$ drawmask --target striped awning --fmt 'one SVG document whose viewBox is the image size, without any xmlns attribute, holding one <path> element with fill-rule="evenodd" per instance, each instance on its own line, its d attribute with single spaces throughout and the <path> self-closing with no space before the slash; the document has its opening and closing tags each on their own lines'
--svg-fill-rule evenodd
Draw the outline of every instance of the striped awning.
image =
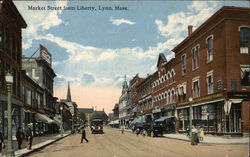
<svg viewBox="0 0 250 157">
<path fill-rule="evenodd" d="M 35 117 L 36 115 L 36 120 L 39 121 L 50 124 L 54 123 L 54 120 L 50 119 L 49 117 L 44 114 L 36 113 Z"/>
</svg>

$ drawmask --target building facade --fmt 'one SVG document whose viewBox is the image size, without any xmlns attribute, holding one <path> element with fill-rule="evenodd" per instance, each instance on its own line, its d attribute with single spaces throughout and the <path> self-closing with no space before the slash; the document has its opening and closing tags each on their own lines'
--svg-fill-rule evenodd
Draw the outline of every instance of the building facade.
<svg viewBox="0 0 250 157">
<path fill-rule="evenodd" d="M 21 75 L 22 65 L 21 59 L 22 55 L 22 28 L 26 28 L 27 25 L 23 18 L 20 14 L 12 1 L 2 1 L 0 5 L 0 130 L 4 136 L 7 136 L 7 94 L 5 78 L 6 73 L 8 72 L 12 73 L 13 77 L 12 92 L 12 105 L 14 113 L 13 118 L 13 122 L 15 127 L 13 130 L 14 133 L 15 128 L 22 127 L 22 122 L 20 121 L 21 117 L 21 110 L 23 103 L 22 104 L 21 93 L 22 79 Z"/>
<path fill-rule="evenodd" d="M 172 59 L 168 62 L 163 53 L 160 53 L 158 59 L 157 66 L 157 70 L 152 76 L 152 88 L 153 104 L 154 108 L 152 112 L 153 112 L 154 116 L 155 119 L 159 118 L 162 116 L 175 116 L 176 93 L 176 74 L 174 64 L 175 66 L 175 59 Z"/>
<path fill-rule="evenodd" d="M 131 79 L 129 84 L 131 93 L 130 96 L 131 110 L 130 114 L 131 116 L 131 120 L 135 117 L 138 111 L 138 100 L 137 85 L 139 85 L 144 79 L 138 76 L 140 75 L 138 74 L 137 73 L 135 77 Z"/>
<path fill-rule="evenodd" d="M 39 128 L 44 128 L 44 132 L 52 133 L 56 131 L 54 130 L 58 130 L 58 126 L 55 125 L 57 124 L 51 124 L 53 123 L 49 120 L 56 116 L 55 109 L 56 99 L 53 95 L 53 88 L 54 78 L 57 76 L 51 66 L 52 62 L 51 61 L 51 53 L 44 46 L 40 45 L 39 50 L 40 54 L 39 57 L 37 57 L 31 58 L 33 57 L 27 58 L 27 57 L 22 59 L 22 69 L 25 70 L 27 76 L 31 79 L 43 89 L 43 93 L 33 93 L 32 97 L 34 97 L 38 98 L 39 95 L 43 97 L 40 98 L 39 96 L 39 98 L 42 103 L 40 103 L 37 109 L 38 109 L 36 115 L 36 121 L 39 122 L 43 122 L 46 124 L 37 124 L 39 125 L 43 125 L 45 126 Z M 29 110 L 25 110 L 25 115 L 29 116 Z"/>
<path fill-rule="evenodd" d="M 129 88 L 126 80 L 126 76 L 125 75 L 125 79 L 124 81 L 122 90 L 122 94 L 119 99 L 119 122 L 120 126 L 128 126 L 129 124 L 128 107 L 129 107 L 130 97 Z"/>
<path fill-rule="evenodd" d="M 178 100 L 177 104 L 178 120 L 177 129 L 179 132 L 187 130 L 189 122 L 189 104 L 192 103 L 192 113 L 193 125 L 204 127 L 205 133 L 220 134 L 249 134 L 249 94 L 250 50 L 250 21 L 249 8 L 229 7 L 223 7 L 212 16 L 192 33 L 192 26 L 188 27 L 189 36 L 173 49 L 175 53 L 175 59 L 176 79 L 176 88 L 178 92 Z M 194 98 L 192 102 L 188 101 L 190 97 Z"/>
</svg>

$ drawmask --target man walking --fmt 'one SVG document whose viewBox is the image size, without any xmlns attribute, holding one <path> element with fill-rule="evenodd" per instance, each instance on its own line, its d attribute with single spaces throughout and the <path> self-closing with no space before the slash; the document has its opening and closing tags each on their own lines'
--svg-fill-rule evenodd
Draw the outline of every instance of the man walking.
<svg viewBox="0 0 250 157">
<path fill-rule="evenodd" d="M 32 148 L 32 143 L 33 137 L 32 130 L 33 124 L 31 123 L 27 125 L 29 126 L 28 127 L 26 131 L 26 135 L 28 143 L 27 148 L 27 150 L 31 150 L 32 149 L 31 146 Z"/>
<path fill-rule="evenodd" d="M 88 138 L 87 140 L 86 135 L 85 126 L 83 126 L 82 131 L 81 143 L 83 143 L 83 139 L 85 139 L 85 140 L 88 144 Z"/>
</svg>

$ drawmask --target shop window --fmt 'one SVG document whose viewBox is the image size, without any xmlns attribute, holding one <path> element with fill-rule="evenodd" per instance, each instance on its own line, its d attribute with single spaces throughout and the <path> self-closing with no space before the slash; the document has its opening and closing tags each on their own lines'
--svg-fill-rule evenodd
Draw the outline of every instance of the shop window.
<svg viewBox="0 0 250 157">
<path fill-rule="evenodd" d="M 240 66 L 241 70 L 241 86 L 246 86 L 250 87 L 250 65 L 242 65 Z"/>
<path fill-rule="evenodd" d="M 193 97 L 196 98 L 200 96 L 200 89 L 199 80 L 194 80 L 192 85 L 193 91 Z"/>
<path fill-rule="evenodd" d="M 192 69 L 194 70 L 198 68 L 199 66 L 199 45 L 195 46 L 192 50 Z"/>
<path fill-rule="evenodd" d="M 207 39 L 206 44 L 207 42 L 207 61 L 208 63 L 212 61 L 213 59 L 213 36 L 209 36 Z"/>
<path fill-rule="evenodd" d="M 186 73 L 186 54 L 185 54 L 181 56 L 182 66 L 182 75 L 185 75 Z"/>
<path fill-rule="evenodd" d="M 240 30 L 240 53 L 245 54 L 249 54 L 250 44 L 250 28 L 246 27 L 241 27 Z"/>
</svg>

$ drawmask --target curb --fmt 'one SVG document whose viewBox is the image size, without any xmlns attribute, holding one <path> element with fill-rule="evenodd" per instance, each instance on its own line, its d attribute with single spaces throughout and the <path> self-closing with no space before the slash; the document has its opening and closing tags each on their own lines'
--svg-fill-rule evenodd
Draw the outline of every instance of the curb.
<svg viewBox="0 0 250 157">
<path fill-rule="evenodd" d="M 28 152 L 26 152 L 18 156 L 15 157 L 25 157 L 25 156 L 38 151 L 48 146 L 49 145 L 50 145 L 68 136 L 72 134 L 68 134 L 64 136 L 59 138 L 44 145 L 37 148 L 33 149 Z"/>
<path fill-rule="evenodd" d="M 229 143 L 221 142 L 216 142 L 218 143 L 214 142 L 206 142 L 202 141 L 202 142 L 199 143 L 202 144 L 216 144 L 221 145 L 225 144 L 232 145 L 242 145 L 249 144 L 249 142 L 244 142 L 236 143 L 238 142 L 233 143 L 227 142 Z M 174 137 L 170 137 L 166 136 L 163 135 L 163 138 L 165 138 L 177 140 L 189 142 L 191 141 L 188 139 L 183 139 Z M 117 128 L 109 128 L 109 129 L 121 131 Z M 127 130 L 123 130 L 126 132 L 128 132 L 132 133 L 134 132 Z"/>
<path fill-rule="evenodd" d="M 236 143 L 229 143 L 231 142 L 225 143 L 223 143 L 219 142 L 221 143 L 211 142 L 205 142 L 203 141 L 198 143 L 203 144 L 216 144 L 220 145 L 224 144 L 233 145 L 239 145 L 242 144 L 240 145 L 250 144 L 246 142 Z M 186 142 L 190 142 L 190 140 L 186 139 L 182 139 L 171 137 L 163 136 L 166 138 L 177 140 L 186 141 Z"/>
</svg>

